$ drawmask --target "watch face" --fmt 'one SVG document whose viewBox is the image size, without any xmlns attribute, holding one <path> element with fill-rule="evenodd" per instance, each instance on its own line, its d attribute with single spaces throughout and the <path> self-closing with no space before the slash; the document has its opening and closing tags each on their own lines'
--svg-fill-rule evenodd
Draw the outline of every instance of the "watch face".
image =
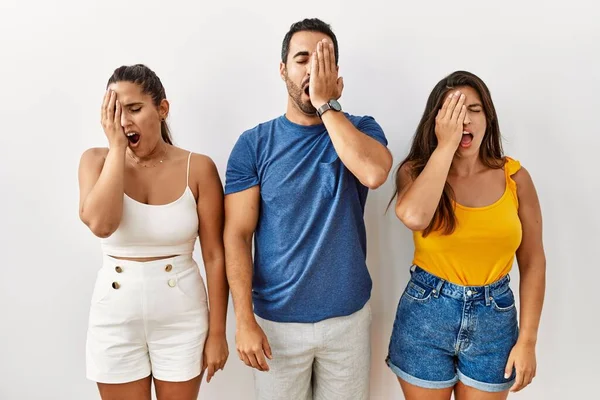
<svg viewBox="0 0 600 400">
<path fill-rule="evenodd" d="M 342 108 L 340 104 L 337 100 L 333 99 L 332 98 L 329 102 L 330 105 L 333 110 L 337 111 L 341 111 Z"/>
</svg>

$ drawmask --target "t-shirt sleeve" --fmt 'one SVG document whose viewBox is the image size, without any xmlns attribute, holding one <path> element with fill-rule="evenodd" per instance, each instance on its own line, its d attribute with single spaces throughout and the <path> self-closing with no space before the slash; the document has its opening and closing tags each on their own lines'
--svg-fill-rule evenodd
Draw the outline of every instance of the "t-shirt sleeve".
<svg viewBox="0 0 600 400">
<path fill-rule="evenodd" d="M 250 188 L 259 184 L 256 160 L 256 153 L 252 151 L 250 142 L 247 134 L 242 134 L 238 139 L 232 150 L 228 160 L 226 174 L 225 195 L 245 190 Z"/>
<path fill-rule="evenodd" d="M 372 116 L 363 116 L 359 121 L 356 127 L 360 131 L 373 138 L 383 145 L 387 147 L 388 143 L 382 128 L 375 120 Z"/>
</svg>

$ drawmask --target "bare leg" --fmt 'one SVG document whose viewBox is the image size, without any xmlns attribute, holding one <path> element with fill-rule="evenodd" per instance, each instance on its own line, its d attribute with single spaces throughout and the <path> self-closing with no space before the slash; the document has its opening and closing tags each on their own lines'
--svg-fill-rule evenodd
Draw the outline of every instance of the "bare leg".
<svg viewBox="0 0 600 400">
<path fill-rule="evenodd" d="M 151 376 L 132 382 L 120 384 L 111 384 L 99 383 L 97 384 L 102 400 L 151 400 Z"/>
<path fill-rule="evenodd" d="M 161 381 L 154 378 L 157 400 L 197 400 L 203 373 L 202 374 L 188 381 L 182 382 L 171 382 Z"/>
<path fill-rule="evenodd" d="M 408 383 L 400 378 L 398 378 L 401 387 L 406 400 L 450 400 L 452 395 L 453 387 L 442 389 L 427 389 L 416 386 Z"/>
<path fill-rule="evenodd" d="M 458 382 L 455 388 L 455 394 L 456 400 L 503 400 L 507 399 L 509 392 L 508 390 L 501 392 L 494 393 L 481 391 L 472 387 L 466 386 L 462 382 Z"/>
</svg>

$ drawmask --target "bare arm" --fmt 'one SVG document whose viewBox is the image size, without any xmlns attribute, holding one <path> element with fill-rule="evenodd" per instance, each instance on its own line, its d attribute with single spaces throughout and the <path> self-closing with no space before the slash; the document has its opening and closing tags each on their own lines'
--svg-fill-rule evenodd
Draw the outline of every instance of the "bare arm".
<svg viewBox="0 0 600 400">
<path fill-rule="evenodd" d="M 454 155 L 454 151 L 448 148 L 444 149 L 438 147 L 433 153 L 420 175 L 413 181 L 410 172 L 411 165 L 407 163 L 402 166 L 399 173 L 399 192 L 396 203 L 395 211 L 398 218 L 410 229 L 414 231 L 419 231 L 425 229 L 430 223 L 438 206 L 447 178 L 449 169 Z"/>
<path fill-rule="evenodd" d="M 359 180 L 362 184 L 371 189 L 375 189 L 382 185 L 386 181 L 392 165 L 392 156 L 388 149 L 376 140 L 364 133 L 360 131 L 348 120 L 344 114 L 331 111 L 329 111 L 323 114 L 322 119 L 326 127 L 335 149 L 342 162 Z"/>
<path fill-rule="evenodd" d="M 509 359 L 507 372 L 512 371 L 513 362 L 517 375 L 515 384 L 511 390 L 518 391 L 529 384 L 536 374 L 535 348 L 537 341 L 538 330 L 545 295 L 546 263 L 542 237 L 542 218 L 541 209 L 535 187 L 530 175 L 526 169 L 522 168 L 513 176 L 518 188 L 519 206 L 519 216 L 522 226 L 522 242 L 516 253 L 520 274 L 520 326 L 519 339 Z"/>
<path fill-rule="evenodd" d="M 87 150 L 81 157 L 79 169 L 80 202 L 79 211 L 80 218 L 96 236 L 104 238 L 110 236 L 119 226 L 122 215 L 124 188 L 124 181 L 125 147 L 116 147 L 108 151 L 96 148 Z"/>
<path fill-rule="evenodd" d="M 194 156 L 193 164 L 197 165 L 194 169 L 198 172 L 198 202 L 197 206 L 199 221 L 199 240 L 204 264 L 206 271 L 210 311 L 209 335 L 214 334 L 224 335 L 226 331 L 226 319 L 229 289 L 226 276 L 225 265 L 225 255 L 223 239 L 224 213 L 222 184 L 216 167 L 213 161 L 205 156 Z"/>
<path fill-rule="evenodd" d="M 376 189 L 386 181 L 392 165 L 392 155 L 386 147 L 366 134 L 360 131 L 348 120 L 344 114 L 332 111 L 327 111 L 322 116 L 322 120 L 330 136 L 335 149 L 342 162 L 358 179 L 362 184 L 371 189 Z M 316 108 L 320 107 L 331 99 L 340 97 L 343 89 L 343 79 L 338 77 L 338 68 L 336 64 L 333 44 L 329 41 L 325 40 L 317 44 L 317 52 L 312 56 L 311 65 L 310 83 L 309 87 L 312 105 Z"/>
<path fill-rule="evenodd" d="M 266 336 L 256 321 L 253 310 L 252 299 L 252 279 L 253 273 L 252 250 L 252 240 L 258 221 L 260 201 L 260 190 L 257 185 L 240 192 L 225 196 L 225 208 L 226 218 L 224 238 L 225 244 L 227 277 L 230 285 L 236 317 L 236 341 L 238 354 L 244 363 L 265 372 L 268 368 L 264 355 L 271 359 L 271 351 Z"/>
<path fill-rule="evenodd" d="M 406 164 L 401 168 L 399 176 L 399 193 L 397 197 L 395 212 L 399 219 L 410 229 L 414 231 L 423 230 L 430 224 L 439 203 L 453 158 L 462 136 L 463 124 L 466 113 L 464 105 L 464 94 L 460 97 L 449 95 L 446 99 L 436 118 L 436 135 L 438 139 L 438 145 L 430 157 L 424 169 L 414 181 L 410 175 L 410 164 Z"/>
<path fill-rule="evenodd" d="M 226 220 L 224 237 L 226 249 L 227 269 L 227 276 L 230 283 L 237 323 L 245 323 L 254 321 L 252 302 L 252 277 L 253 273 L 252 250 L 252 239 L 258 222 L 259 202 L 259 187 L 255 186 L 244 191 L 228 195 L 225 199 Z"/>
<path fill-rule="evenodd" d="M 90 229 L 95 235 L 103 238 L 111 235 L 119 226 L 122 215 L 124 188 L 125 157 L 128 141 L 121 125 L 121 106 L 116 93 L 109 89 L 105 93 L 101 109 L 101 122 L 109 143 L 108 155 L 105 149 L 88 149 L 81 157 L 79 169 L 79 179 L 80 193 L 79 212 L 80 218 Z"/>
<path fill-rule="evenodd" d="M 223 369 L 229 354 L 226 338 L 226 319 L 229 291 L 225 269 L 225 259 L 223 237 L 224 218 L 223 191 L 221 181 L 216 166 L 210 158 L 205 156 L 193 155 L 192 165 L 194 173 L 197 177 L 198 198 L 197 207 L 199 222 L 199 239 L 202 256 L 206 272 L 209 303 L 209 329 L 203 356 L 204 367 L 208 369 L 207 382 L 210 382 L 216 371 Z"/>
</svg>

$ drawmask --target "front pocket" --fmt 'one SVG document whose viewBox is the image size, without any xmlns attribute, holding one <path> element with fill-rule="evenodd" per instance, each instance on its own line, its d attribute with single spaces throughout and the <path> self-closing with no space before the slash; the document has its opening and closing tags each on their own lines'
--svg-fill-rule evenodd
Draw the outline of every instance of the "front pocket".
<svg viewBox="0 0 600 400">
<path fill-rule="evenodd" d="M 341 194 L 347 190 L 349 186 L 348 184 L 350 171 L 345 168 L 345 167 L 338 156 L 334 161 L 329 163 L 319 163 L 319 174 L 318 181 L 320 184 L 320 191 L 324 198 L 333 198 Z"/>
<path fill-rule="evenodd" d="M 198 267 L 194 266 L 176 275 L 176 287 L 179 292 L 186 297 L 194 301 L 203 302 L 207 303 L 207 295 L 205 286 L 201 275 L 200 275 Z"/>
<path fill-rule="evenodd" d="M 97 304 L 106 300 L 107 300 L 112 291 L 117 290 L 113 288 L 113 282 L 117 282 L 115 286 L 119 285 L 118 281 L 112 278 L 111 274 L 107 270 L 102 269 L 98 271 L 93 291 L 91 298 L 91 304 Z"/>
<path fill-rule="evenodd" d="M 424 285 L 419 284 L 412 280 L 410 280 L 407 285 L 403 294 L 403 296 L 409 299 L 416 301 L 424 301 L 428 300 L 431 296 L 433 289 L 428 287 Z"/>
<path fill-rule="evenodd" d="M 493 306 L 495 310 L 503 312 L 512 310 L 515 306 L 515 301 L 514 294 L 510 288 L 501 294 L 493 296 L 492 299 Z"/>
</svg>

